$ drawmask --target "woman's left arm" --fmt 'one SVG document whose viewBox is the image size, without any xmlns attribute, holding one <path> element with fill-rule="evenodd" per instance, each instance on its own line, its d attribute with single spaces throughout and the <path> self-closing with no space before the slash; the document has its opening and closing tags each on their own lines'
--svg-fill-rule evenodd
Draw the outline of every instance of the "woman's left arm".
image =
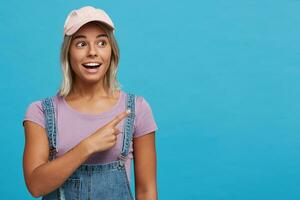
<svg viewBox="0 0 300 200">
<path fill-rule="evenodd" d="M 151 132 L 143 136 L 135 138 L 133 140 L 134 167 L 135 179 L 135 192 L 136 200 L 157 200 L 158 196 L 157 194 L 156 171 L 156 159 L 155 136 L 155 132 Z"/>
</svg>

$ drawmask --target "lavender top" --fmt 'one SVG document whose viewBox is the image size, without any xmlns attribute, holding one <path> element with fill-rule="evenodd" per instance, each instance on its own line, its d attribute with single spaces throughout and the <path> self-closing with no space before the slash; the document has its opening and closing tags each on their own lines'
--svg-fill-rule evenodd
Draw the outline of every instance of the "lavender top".
<svg viewBox="0 0 300 200">
<path fill-rule="evenodd" d="M 58 136 L 57 140 L 58 150 L 57 157 L 61 156 L 79 143 L 83 139 L 90 135 L 110 121 L 117 115 L 125 110 L 126 102 L 126 93 L 122 90 L 118 102 L 110 110 L 97 114 L 90 114 L 79 112 L 68 105 L 64 98 L 58 95 L 54 96 L 54 106 L 57 110 L 57 124 Z M 136 96 L 136 102 L 135 106 L 136 116 L 134 122 L 133 137 L 136 138 L 145 135 L 158 129 L 153 116 L 151 108 L 147 101 L 141 96 Z M 117 135 L 117 142 L 115 146 L 105 151 L 95 153 L 86 160 L 84 164 L 97 164 L 95 163 L 103 164 L 117 160 L 121 152 L 123 136 L 123 132 Z M 45 128 L 45 118 L 42 109 L 41 100 L 30 103 L 28 107 L 23 121 L 28 120 L 36 123 L 44 128 Z M 131 161 L 133 158 L 133 147 L 131 141 L 128 158 L 125 163 L 128 179 L 130 182 L 130 175 Z M 123 129 L 125 119 L 124 119 L 116 126 L 121 132 Z"/>
</svg>

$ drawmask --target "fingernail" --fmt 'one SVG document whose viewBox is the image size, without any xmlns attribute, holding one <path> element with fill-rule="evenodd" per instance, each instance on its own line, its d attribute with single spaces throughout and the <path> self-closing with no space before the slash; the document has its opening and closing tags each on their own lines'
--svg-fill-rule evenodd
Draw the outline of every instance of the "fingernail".
<svg viewBox="0 0 300 200">
<path fill-rule="evenodd" d="M 129 108 L 128 110 L 125 111 L 129 114 L 131 111 Z"/>
</svg>

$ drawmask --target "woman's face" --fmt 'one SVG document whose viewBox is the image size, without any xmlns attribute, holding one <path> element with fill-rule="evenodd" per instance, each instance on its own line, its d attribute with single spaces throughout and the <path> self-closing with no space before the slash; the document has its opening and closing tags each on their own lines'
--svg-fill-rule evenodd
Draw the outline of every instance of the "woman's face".
<svg viewBox="0 0 300 200">
<path fill-rule="evenodd" d="M 76 81 L 84 81 L 92 83 L 96 83 L 103 78 L 109 66 L 111 57 L 111 46 L 109 42 L 108 36 L 102 28 L 96 24 L 92 23 L 88 23 L 83 26 L 74 34 L 71 42 L 69 51 L 70 61 L 71 66 L 75 74 Z"/>
</svg>

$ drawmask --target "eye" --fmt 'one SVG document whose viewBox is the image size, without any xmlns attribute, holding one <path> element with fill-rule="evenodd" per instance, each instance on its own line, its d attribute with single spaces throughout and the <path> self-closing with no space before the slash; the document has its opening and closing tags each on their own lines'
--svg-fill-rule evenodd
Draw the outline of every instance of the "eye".
<svg viewBox="0 0 300 200">
<path fill-rule="evenodd" d="M 78 42 L 77 44 L 76 42 L 76 47 L 80 47 L 78 48 L 85 46 L 86 45 L 85 42 Z"/>
<path fill-rule="evenodd" d="M 98 42 L 98 44 L 101 48 L 102 47 L 106 46 L 107 42 L 104 40 L 102 40 Z"/>
</svg>

